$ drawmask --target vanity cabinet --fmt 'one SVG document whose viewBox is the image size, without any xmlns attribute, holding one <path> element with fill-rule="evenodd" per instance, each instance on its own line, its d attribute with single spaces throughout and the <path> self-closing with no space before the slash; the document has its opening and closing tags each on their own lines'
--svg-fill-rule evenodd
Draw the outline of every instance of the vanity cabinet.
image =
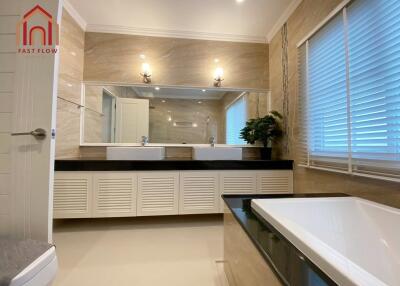
<svg viewBox="0 0 400 286">
<path fill-rule="evenodd" d="M 215 171 L 214 172 L 200 171 L 192 171 L 188 172 L 180 172 L 180 188 L 179 213 L 183 214 L 218 213 L 220 208 L 219 176 L 219 172 Z"/>
<path fill-rule="evenodd" d="M 103 173 L 97 173 L 93 175 L 94 188 L 93 213 L 93 217 L 113 217 L 136 216 L 137 180 L 137 175 L 131 172 L 105 172 Z"/>
<path fill-rule="evenodd" d="M 138 174 L 138 192 L 137 215 L 140 216 L 169 215 L 176 215 L 179 211 L 179 172 L 144 172 Z"/>
<path fill-rule="evenodd" d="M 257 194 L 272 194 L 293 192 L 293 172 L 286 170 L 271 170 L 269 171 L 257 172 Z"/>
<path fill-rule="evenodd" d="M 55 172 L 54 186 L 53 213 L 54 218 L 87 218 L 92 216 L 92 196 L 93 192 L 92 181 L 92 174 L 89 172 Z"/>
<path fill-rule="evenodd" d="M 221 195 L 224 194 L 257 194 L 257 173 L 254 171 L 224 171 L 220 173 L 220 191 Z M 224 203 L 222 198 L 220 196 L 219 200 L 219 204 L 220 212 L 223 213 L 224 207 Z"/>
<path fill-rule="evenodd" d="M 266 170 L 256 171 L 252 170 L 234 171 L 202 171 L 110 171 L 94 172 L 74 171 L 55 171 L 54 192 L 54 218 L 68 218 L 142 216 L 177 215 L 215 213 L 223 213 L 222 194 L 260 194 L 293 193 L 293 170 Z"/>
</svg>

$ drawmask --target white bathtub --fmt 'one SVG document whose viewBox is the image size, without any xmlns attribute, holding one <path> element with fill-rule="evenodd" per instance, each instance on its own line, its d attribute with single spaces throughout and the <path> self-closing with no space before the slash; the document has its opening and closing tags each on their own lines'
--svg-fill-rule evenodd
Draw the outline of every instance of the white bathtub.
<svg viewBox="0 0 400 286">
<path fill-rule="evenodd" d="M 252 208 L 280 232 L 333 280 L 340 285 L 353 285 L 372 286 L 387 285 L 400 286 L 400 210 L 354 197 L 343 197 L 339 198 L 299 198 L 277 199 L 252 199 Z"/>
</svg>

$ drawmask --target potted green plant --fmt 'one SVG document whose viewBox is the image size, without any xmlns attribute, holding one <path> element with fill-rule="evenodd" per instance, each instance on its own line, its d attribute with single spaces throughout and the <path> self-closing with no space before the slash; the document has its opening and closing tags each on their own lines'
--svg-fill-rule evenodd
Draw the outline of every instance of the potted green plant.
<svg viewBox="0 0 400 286">
<path fill-rule="evenodd" d="M 246 122 L 246 126 L 242 129 L 240 134 L 240 138 L 245 140 L 249 144 L 254 144 L 259 141 L 264 146 L 260 150 L 261 160 L 271 160 L 272 146 L 272 142 L 281 136 L 282 136 L 282 130 L 281 125 L 282 115 L 276 111 L 272 111 L 264 117 L 260 118 L 251 119 Z"/>
</svg>

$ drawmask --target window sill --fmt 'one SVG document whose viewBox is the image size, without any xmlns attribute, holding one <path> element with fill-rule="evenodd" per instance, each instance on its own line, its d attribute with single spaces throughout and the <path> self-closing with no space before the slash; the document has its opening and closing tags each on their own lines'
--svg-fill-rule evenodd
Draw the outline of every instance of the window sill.
<svg viewBox="0 0 400 286">
<path fill-rule="evenodd" d="M 349 171 L 339 170 L 331 168 L 327 168 L 314 166 L 310 166 L 302 164 L 298 164 L 299 167 L 301 167 L 309 169 L 325 171 L 336 173 L 344 174 L 354 176 L 362 177 L 380 180 L 394 182 L 400 183 L 400 178 L 391 177 L 387 176 L 380 175 L 376 175 L 361 173 L 353 171 L 351 172 Z"/>
</svg>

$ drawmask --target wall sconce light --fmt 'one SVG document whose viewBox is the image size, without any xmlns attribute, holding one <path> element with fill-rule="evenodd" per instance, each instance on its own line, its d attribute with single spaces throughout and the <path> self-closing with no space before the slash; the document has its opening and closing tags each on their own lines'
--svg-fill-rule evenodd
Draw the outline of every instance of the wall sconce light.
<svg viewBox="0 0 400 286">
<path fill-rule="evenodd" d="M 214 73 L 214 86 L 217 87 L 221 87 L 223 79 L 223 68 L 220 67 L 216 68 L 216 69 Z"/>
<path fill-rule="evenodd" d="M 150 65 L 147 63 L 143 63 L 142 66 L 142 72 L 139 74 L 142 76 L 144 84 L 145 83 L 151 83 L 151 72 Z"/>
</svg>

